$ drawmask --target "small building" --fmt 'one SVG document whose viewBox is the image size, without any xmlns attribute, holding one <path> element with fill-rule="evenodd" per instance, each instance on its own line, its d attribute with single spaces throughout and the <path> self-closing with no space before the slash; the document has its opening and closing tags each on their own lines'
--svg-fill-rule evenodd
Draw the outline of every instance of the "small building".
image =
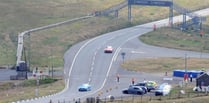
<svg viewBox="0 0 209 103">
<path fill-rule="evenodd" d="M 204 73 L 202 74 L 196 78 L 196 86 L 200 86 L 198 87 L 203 86 L 209 86 L 209 75 L 206 73 Z"/>
</svg>

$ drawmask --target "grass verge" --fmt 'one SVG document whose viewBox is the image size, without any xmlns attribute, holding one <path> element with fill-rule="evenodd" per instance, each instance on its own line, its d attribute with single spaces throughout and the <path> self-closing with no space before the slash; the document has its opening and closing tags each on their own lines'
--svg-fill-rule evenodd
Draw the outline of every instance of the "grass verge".
<svg viewBox="0 0 209 103">
<path fill-rule="evenodd" d="M 40 80 L 40 85 L 38 86 L 36 86 L 36 80 L 17 81 L 10 81 L 6 83 L 1 83 L 0 86 L 0 103 L 7 103 L 22 100 L 28 99 L 32 98 L 31 99 L 36 97 L 36 92 L 34 91 L 38 88 L 39 90 L 38 97 L 53 94 L 59 92 L 64 89 L 65 83 L 64 85 L 64 81 L 58 78 L 56 79 L 46 78 L 48 79 L 44 79 Z"/>
<path fill-rule="evenodd" d="M 116 0 L 112 1 L 104 0 L 84 0 L 86 1 L 78 0 L 61 0 L 57 1 L 53 0 L 35 0 L 37 1 L 29 0 L 21 0 L 17 1 L 11 0 L 6 0 L 0 1 L 0 8 L 3 12 L 0 12 L 0 56 L 0 65 L 11 65 L 15 64 L 16 57 L 17 35 L 18 33 L 29 29 L 46 25 L 89 14 L 95 11 L 104 9 L 121 2 L 125 0 Z M 77 22 L 72 24 L 34 33 L 31 34 L 31 53 L 30 51 L 31 59 L 31 66 L 34 67 L 49 65 L 50 63 L 50 56 L 53 55 L 54 57 L 54 66 L 62 66 L 63 62 L 63 53 L 70 47 L 74 44 L 80 41 L 97 36 L 104 33 L 119 29 L 130 26 L 144 23 L 149 21 L 156 20 L 162 18 L 168 17 L 168 8 L 141 6 L 133 6 L 132 12 L 133 22 L 130 24 L 127 19 L 127 8 L 121 10 L 119 14 L 119 18 L 115 18 L 111 15 L 107 17 L 102 17 L 89 19 L 81 22 Z M 198 1 L 184 0 L 176 0 L 175 2 L 183 7 L 187 7 L 192 10 L 202 8 L 209 5 L 209 1 L 207 0 Z M 27 58 L 29 54 L 28 37 L 26 37 L 25 41 L 26 52 Z"/>
<path fill-rule="evenodd" d="M 150 73 L 166 72 L 171 72 L 175 69 L 184 69 L 185 67 L 185 59 L 183 58 L 143 58 L 145 59 L 128 60 L 121 64 L 122 67 L 128 70 L 134 71 L 138 71 Z M 209 68 L 209 63 L 208 65 L 209 59 L 201 58 L 188 58 L 187 61 L 187 66 L 188 70 L 202 70 L 203 66 L 205 68 Z"/>
</svg>

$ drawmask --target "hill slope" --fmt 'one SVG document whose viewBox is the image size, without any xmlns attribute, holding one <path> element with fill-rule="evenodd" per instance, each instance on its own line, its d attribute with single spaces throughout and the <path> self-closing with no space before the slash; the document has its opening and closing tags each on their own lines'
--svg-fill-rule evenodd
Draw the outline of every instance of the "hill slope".
<svg viewBox="0 0 209 103">
<path fill-rule="evenodd" d="M 22 32 L 26 30 L 62 21 L 86 15 L 95 11 L 104 9 L 125 0 L 58 0 L 60 1 L 54 0 L 0 0 L 0 10 L 1 8 L 0 17 L 0 65 L 10 65 L 15 64 L 17 37 L 18 33 Z M 63 61 L 62 60 L 63 53 L 73 44 L 82 40 L 90 38 L 101 34 L 107 32 L 126 27 L 133 25 L 144 23 L 149 21 L 167 17 L 168 13 L 168 8 L 151 7 L 139 6 L 133 6 L 132 12 L 133 20 L 131 25 L 127 20 L 127 8 L 123 9 L 119 14 L 119 18 L 115 18 L 111 15 L 107 17 L 94 18 L 83 21 L 46 30 L 34 33 L 31 34 L 31 53 L 28 53 L 29 45 L 29 40 L 26 35 L 25 40 L 26 56 L 31 55 L 31 63 L 32 67 L 39 66 L 50 66 L 52 63 L 56 66 L 61 66 Z M 201 0 L 202 2 L 197 1 L 185 0 L 175 0 L 176 3 L 189 7 L 193 9 L 201 8 L 209 5 L 209 0 Z"/>
</svg>

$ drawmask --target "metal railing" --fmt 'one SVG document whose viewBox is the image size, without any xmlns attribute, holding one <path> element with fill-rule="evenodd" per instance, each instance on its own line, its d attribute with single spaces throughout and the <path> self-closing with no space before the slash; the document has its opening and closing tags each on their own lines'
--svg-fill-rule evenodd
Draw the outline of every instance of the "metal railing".
<svg viewBox="0 0 209 103">
<path fill-rule="evenodd" d="M 96 16 L 105 16 L 111 14 L 109 13 L 117 12 L 117 11 L 122 9 L 128 5 L 128 3 L 129 2 L 125 1 L 121 3 L 113 6 L 107 9 L 100 11 L 96 11 L 95 15 L 96 13 Z"/>
<path fill-rule="evenodd" d="M 18 66 L 21 61 L 22 54 L 23 48 L 24 39 L 24 35 L 28 35 L 26 34 L 30 35 L 30 33 L 38 31 L 44 30 L 55 27 L 66 24 L 75 22 L 81 20 L 90 18 L 96 16 L 107 15 L 111 13 L 119 10 L 127 6 L 129 4 L 127 3 L 129 2 L 125 1 L 121 3 L 113 6 L 107 9 L 100 11 L 96 11 L 98 12 L 93 13 L 90 15 L 85 16 L 77 18 L 76 18 L 69 20 L 53 24 L 45 26 L 32 29 L 28 30 L 23 32 L 18 35 L 18 42 L 17 51 L 16 58 L 17 56 L 16 65 Z"/>
<path fill-rule="evenodd" d="M 21 61 L 22 54 L 24 42 L 24 35 L 30 35 L 30 33 L 39 31 L 48 29 L 62 25 L 75 22 L 81 20 L 87 19 L 96 16 L 94 15 L 89 15 L 85 16 L 77 18 L 72 19 L 57 23 L 45 26 L 32 29 L 28 30 L 23 32 L 18 35 L 18 41 L 17 52 L 16 56 L 17 58 L 16 63 L 17 67 Z"/>
<path fill-rule="evenodd" d="M 196 17 L 200 17 L 198 16 L 200 15 L 193 13 L 193 11 L 189 10 L 178 5 L 174 3 L 173 4 L 173 9 L 182 14 L 186 14 L 188 16 L 192 18 Z"/>
</svg>

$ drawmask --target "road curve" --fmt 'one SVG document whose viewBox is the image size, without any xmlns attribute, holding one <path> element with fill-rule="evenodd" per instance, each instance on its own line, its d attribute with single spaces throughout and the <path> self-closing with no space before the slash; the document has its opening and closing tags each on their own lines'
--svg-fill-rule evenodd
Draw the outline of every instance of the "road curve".
<svg viewBox="0 0 209 103">
<path fill-rule="evenodd" d="M 66 102 L 80 99 L 83 100 L 87 97 L 92 96 L 98 96 L 99 93 L 106 88 L 112 85 L 120 86 L 119 88 L 126 87 L 129 81 L 127 77 L 125 81 L 120 84 L 116 84 L 114 77 L 118 72 L 122 73 L 131 73 L 122 70 L 121 71 L 119 65 L 122 60 L 120 55 L 122 51 L 126 53 L 126 59 L 138 58 L 153 57 L 160 57 L 164 56 L 169 57 L 174 57 L 178 56 L 183 58 L 186 52 L 189 57 L 200 57 L 200 53 L 188 51 L 184 51 L 172 49 L 155 47 L 144 44 L 138 41 L 137 37 L 153 30 L 154 23 L 158 27 L 166 26 L 168 23 L 168 19 L 162 20 L 137 26 L 116 31 L 99 36 L 92 39 L 87 40 L 77 44 L 70 48 L 64 55 L 64 72 L 63 72 L 66 84 L 66 88 L 61 92 L 57 94 L 45 97 L 39 98 L 35 100 L 27 100 L 31 103 L 48 103 L 50 99 L 55 103 L 59 101 L 66 101 Z M 78 86 L 83 83 L 90 83 L 92 86 L 92 91 L 88 92 L 78 92 Z M 104 54 L 104 48 L 108 45 L 112 45 L 115 51 L 111 54 Z M 174 22 L 178 22 L 181 21 L 181 16 L 179 16 L 174 18 Z M 203 12 L 203 14 L 209 14 L 209 9 L 207 9 L 202 11 L 198 12 L 199 14 Z M 110 94 L 121 95 L 120 90 L 117 90 Z M 209 57 L 209 55 L 203 53 L 202 56 L 205 57 Z M 131 75 L 139 75 L 132 72 Z M 204 12 L 207 11 L 207 13 Z M 102 95 L 105 96 L 107 95 Z"/>
</svg>

